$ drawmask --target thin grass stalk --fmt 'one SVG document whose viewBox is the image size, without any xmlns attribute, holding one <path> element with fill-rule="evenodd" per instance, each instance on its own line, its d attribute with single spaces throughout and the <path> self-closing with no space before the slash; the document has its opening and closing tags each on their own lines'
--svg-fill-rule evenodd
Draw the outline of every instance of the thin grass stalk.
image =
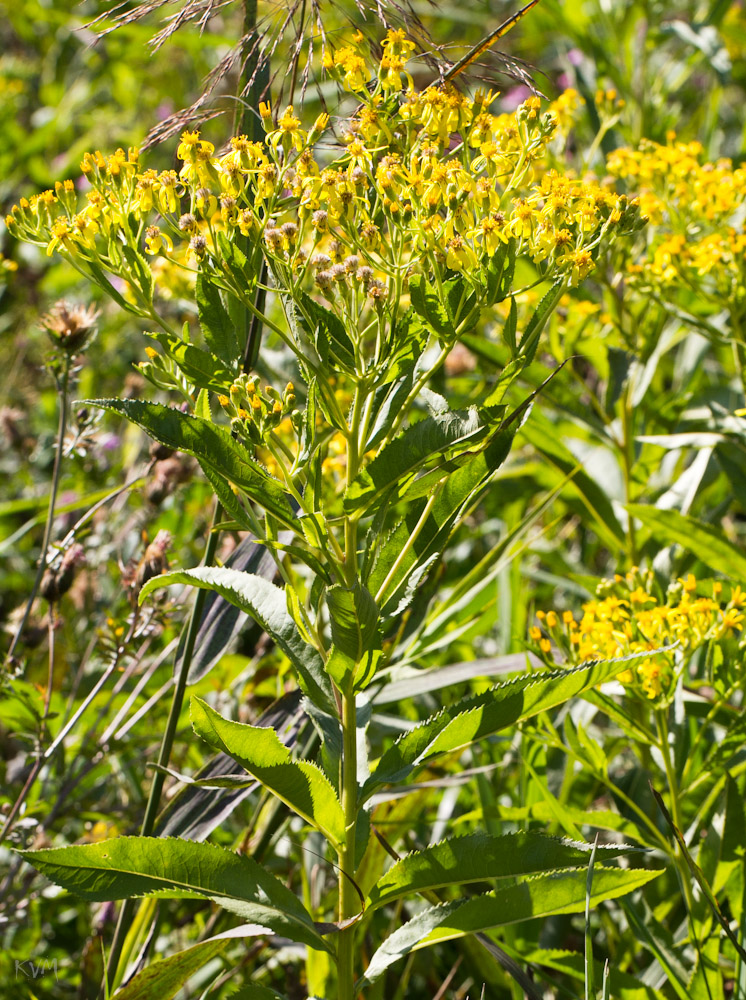
<svg viewBox="0 0 746 1000">
<path fill-rule="evenodd" d="M 184 651 L 158 759 L 159 769 L 155 771 L 141 828 L 141 836 L 151 836 L 154 830 L 166 773 L 163 769 L 168 767 L 179 718 L 181 711 L 196 640 L 201 623 L 207 591 L 198 590 L 194 603 L 186 637 Z M 124 900 L 119 915 L 105 976 L 104 987 L 112 989 L 120 977 L 120 961 L 133 907 L 133 900 Z M 207 566 L 213 563 L 219 536 L 216 525 L 220 507 L 216 500 L 202 564 Z"/>
<path fill-rule="evenodd" d="M 70 383 L 71 355 L 64 353 L 62 378 L 58 384 L 59 412 L 54 461 L 47 519 L 36 574 L 24 612 L 6 655 L 6 663 L 11 662 L 29 617 L 38 593 L 42 578 L 47 567 L 47 557 L 52 535 L 56 502 L 61 472 L 61 463 L 64 441 L 67 425 L 68 398 Z M 0 837 L 0 845 L 5 835 L 4 830 Z"/>
</svg>

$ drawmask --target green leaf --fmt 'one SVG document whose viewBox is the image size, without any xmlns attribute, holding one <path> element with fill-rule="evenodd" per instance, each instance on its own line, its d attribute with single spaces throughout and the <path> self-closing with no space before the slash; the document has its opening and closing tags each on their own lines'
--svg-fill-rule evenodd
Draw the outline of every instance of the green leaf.
<svg viewBox="0 0 746 1000">
<path fill-rule="evenodd" d="M 442 904 L 426 909 L 390 935 L 374 954 L 361 982 L 374 982 L 392 964 L 410 953 L 433 944 L 529 919 L 557 914 L 582 912 L 585 908 L 587 870 L 584 868 L 541 875 L 484 895 Z M 595 873 L 591 904 L 595 905 L 604 900 L 613 899 L 633 891 L 661 874 L 661 870 L 623 870 L 615 868 L 598 868 Z"/>
<path fill-rule="evenodd" d="M 406 895 L 425 892 L 445 886 L 540 873 L 563 868 L 575 868 L 586 863 L 593 845 L 575 842 L 531 832 L 521 832 L 499 836 L 479 832 L 458 838 L 446 840 L 417 852 L 413 852 L 400 859 L 374 886 L 368 897 L 368 908 L 374 908 Z M 598 849 L 607 858 L 638 850 L 627 845 L 600 845 Z"/>
<path fill-rule="evenodd" d="M 153 961 L 144 969 L 139 972 L 123 987 L 115 993 L 117 1000 L 152 1000 L 156 997 L 160 1000 L 171 1000 L 195 973 L 223 951 L 232 941 L 252 936 L 262 936 L 272 933 L 270 929 L 257 924 L 246 924 L 210 938 L 165 959 Z M 260 1000 L 265 997 L 270 999 L 282 996 L 271 991 L 265 993 L 245 994 Z"/>
<path fill-rule="evenodd" d="M 200 459 L 200 466 L 209 484 L 220 502 L 226 513 L 230 515 L 242 530 L 253 532 L 255 527 L 240 499 L 234 492 L 227 480 L 220 475 L 208 464 Z"/>
<path fill-rule="evenodd" d="M 542 966 L 561 972 L 579 982 L 583 982 L 585 977 L 584 966 L 584 956 L 580 953 L 563 950 L 538 948 L 528 951 L 521 949 L 520 960 L 526 964 Z M 614 1000 L 660 1000 L 660 993 L 633 976 L 616 968 L 610 968 L 609 979 Z M 601 962 L 595 962 L 596 974 L 600 977 L 603 973 Z"/>
<path fill-rule="evenodd" d="M 425 722 L 404 734 L 384 753 L 371 777 L 362 790 L 363 799 L 367 798 L 377 786 L 404 781 L 413 771 L 428 764 L 438 756 L 469 745 L 485 737 L 563 703 L 587 689 L 603 683 L 621 671 L 620 665 L 647 653 L 588 663 L 566 670 L 554 670 L 524 674 L 498 685 L 483 693 L 448 706 Z"/>
<path fill-rule="evenodd" d="M 546 323 L 559 302 L 566 289 L 566 280 L 563 276 L 558 278 L 536 307 L 527 325 L 519 345 L 519 353 L 527 358 L 529 362 L 534 358 L 541 334 Z"/>
<path fill-rule="evenodd" d="M 195 292 L 201 328 L 207 345 L 212 354 L 230 366 L 234 366 L 241 353 L 234 325 L 222 301 L 219 289 L 201 269 L 196 278 Z"/>
<path fill-rule="evenodd" d="M 132 247 L 126 244 L 121 244 L 121 250 L 129 266 L 131 275 L 135 278 L 136 283 L 142 293 L 144 300 L 149 303 L 152 302 L 153 292 L 153 278 L 152 273 L 145 257 Z"/>
<path fill-rule="evenodd" d="M 389 489 L 398 485 L 403 486 L 422 464 L 434 457 L 440 459 L 466 449 L 486 433 L 485 425 L 476 408 L 464 412 L 446 411 L 426 417 L 406 429 L 377 454 L 349 485 L 345 493 L 344 506 L 347 514 L 360 510 L 370 512 L 386 501 Z"/>
<path fill-rule="evenodd" d="M 353 345 L 340 318 L 334 313 L 317 302 L 309 294 L 300 291 L 297 300 L 300 308 L 296 308 L 296 318 L 310 336 L 320 356 L 325 359 L 331 357 L 344 371 L 355 372 L 355 354 Z"/>
<path fill-rule="evenodd" d="M 179 838 L 120 837 L 98 843 L 18 853 L 53 882 L 89 900 L 104 901 L 150 895 L 160 898 L 208 898 L 243 918 L 321 950 L 329 950 L 316 931 L 311 917 L 294 894 L 282 882 L 266 871 L 251 858 L 208 843 L 199 843 Z"/>
<path fill-rule="evenodd" d="M 336 585 L 327 590 L 327 602 L 331 623 L 332 639 L 336 648 L 358 664 L 365 654 L 380 646 L 380 638 L 378 630 L 378 609 L 370 592 L 358 582 L 352 589 Z"/>
<path fill-rule="evenodd" d="M 273 729 L 252 726 L 226 720 L 200 699 L 192 698 L 192 721 L 195 732 L 215 748 L 232 756 L 253 776 L 310 824 L 323 833 L 336 849 L 343 844 L 345 836 L 345 823 L 342 808 L 332 785 L 319 767 L 309 760 L 293 760 L 289 750 L 281 741 Z"/>
<path fill-rule="evenodd" d="M 404 314 L 398 318 L 391 333 L 390 352 L 386 362 L 385 373 L 380 387 L 411 374 L 427 344 L 430 333 L 422 319 L 411 306 Z M 373 412 L 378 411 L 375 402 Z"/>
<path fill-rule="evenodd" d="M 212 422 L 183 413 L 176 409 L 160 404 L 130 399 L 81 400 L 85 404 L 118 413 L 142 428 L 153 438 L 163 444 L 196 457 L 203 467 L 208 466 L 213 472 L 244 490 L 250 498 L 258 503 L 287 527 L 297 530 L 296 517 L 283 487 L 255 462 L 246 448 L 232 438 L 230 432 Z"/>
<path fill-rule="evenodd" d="M 438 334 L 447 338 L 451 338 L 454 332 L 452 319 L 446 311 L 437 293 L 427 282 L 423 275 L 417 274 L 409 276 L 409 289 L 412 307 Z"/>
<path fill-rule="evenodd" d="M 646 505 L 628 504 L 626 508 L 631 516 L 639 520 L 652 531 L 657 540 L 669 544 L 679 544 L 710 568 L 735 580 L 746 581 L 746 556 L 717 529 L 688 515 L 684 515 L 674 510 L 661 510 Z"/>
<path fill-rule="evenodd" d="M 235 375 L 213 354 L 199 348 L 178 337 L 166 332 L 155 332 L 150 335 L 161 344 L 165 351 L 191 383 L 200 389 L 209 389 L 217 393 L 227 393 Z"/>
<path fill-rule="evenodd" d="M 515 353 L 517 345 L 516 337 L 517 329 L 517 309 L 515 297 L 512 297 L 509 313 L 503 328 L 503 338 L 510 348 L 512 353 Z"/>
<path fill-rule="evenodd" d="M 432 501 L 429 513 L 421 525 L 429 501 L 423 499 L 413 502 L 409 512 L 383 544 L 371 572 L 367 585 L 378 601 L 383 617 L 399 614 L 424 576 L 436 562 L 456 525 L 474 503 L 492 475 L 508 455 L 513 439 L 513 431 L 498 432 L 484 449 L 468 459 L 466 463 L 446 477 L 444 482 Z"/>
<path fill-rule="evenodd" d="M 570 476 L 571 480 L 565 488 L 568 493 L 576 492 L 586 508 L 592 516 L 594 529 L 602 540 L 613 550 L 622 551 L 626 543 L 625 534 L 619 522 L 609 498 L 600 486 L 584 469 L 569 449 L 558 439 L 556 428 L 540 414 L 534 412 L 531 419 L 521 429 L 522 435 L 565 476 Z"/>
<path fill-rule="evenodd" d="M 228 997 L 227 1000 L 287 1000 L 286 996 L 272 989 L 264 986 L 251 984 L 242 988 Z"/>
<path fill-rule="evenodd" d="M 324 671 L 323 662 L 317 650 L 304 641 L 288 611 L 285 591 L 262 577 L 225 567 L 202 567 L 190 570 L 175 571 L 152 578 L 142 589 L 140 596 L 141 603 L 154 589 L 178 583 L 190 585 L 216 592 L 253 618 L 277 644 L 288 657 L 298 673 L 300 685 L 308 696 L 324 710 L 334 713 L 334 702 L 330 682 Z"/>
</svg>

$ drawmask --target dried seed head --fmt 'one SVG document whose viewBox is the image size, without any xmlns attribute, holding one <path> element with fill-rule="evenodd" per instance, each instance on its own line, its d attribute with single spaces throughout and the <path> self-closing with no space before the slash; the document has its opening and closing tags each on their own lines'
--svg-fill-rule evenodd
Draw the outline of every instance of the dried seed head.
<svg viewBox="0 0 746 1000">
<path fill-rule="evenodd" d="M 182 232 L 193 233 L 196 229 L 197 225 L 197 221 L 195 217 L 192 213 L 185 213 L 179 218 L 178 227 Z"/>
<path fill-rule="evenodd" d="M 323 290 L 327 290 L 334 284 L 334 276 L 330 270 L 322 270 L 317 273 L 315 279 L 317 286 Z"/>
<path fill-rule="evenodd" d="M 83 547 L 76 542 L 65 553 L 58 568 L 48 568 L 45 572 L 40 585 L 40 595 L 50 603 L 55 602 L 69 590 L 72 585 L 77 567 L 85 563 L 85 555 Z"/>
<path fill-rule="evenodd" d="M 134 585 L 135 591 L 139 592 L 148 580 L 166 571 L 168 567 L 166 552 L 171 543 L 171 533 L 165 530 L 160 530 L 153 542 L 148 545 L 136 571 Z"/>
<path fill-rule="evenodd" d="M 93 333 L 99 313 L 93 305 L 86 307 L 61 300 L 55 304 L 49 312 L 41 318 L 41 324 L 47 330 L 48 334 L 54 345 L 71 354 L 75 353 L 83 349 Z"/>
</svg>

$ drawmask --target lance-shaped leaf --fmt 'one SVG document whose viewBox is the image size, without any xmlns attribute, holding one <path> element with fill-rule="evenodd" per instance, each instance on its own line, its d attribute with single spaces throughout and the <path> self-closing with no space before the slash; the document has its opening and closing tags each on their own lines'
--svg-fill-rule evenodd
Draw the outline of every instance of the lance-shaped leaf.
<svg viewBox="0 0 746 1000">
<path fill-rule="evenodd" d="M 160 404 L 130 399 L 82 400 L 86 404 L 118 413 L 142 428 L 153 438 L 163 444 L 196 457 L 203 466 L 208 467 L 220 476 L 244 490 L 249 497 L 278 519 L 282 524 L 295 530 L 297 526 L 296 518 L 284 488 L 255 462 L 246 448 L 232 438 L 230 432 L 208 420 L 183 413 L 179 410 Z"/>
<path fill-rule="evenodd" d="M 727 539 L 723 532 L 711 525 L 690 516 L 684 515 L 675 510 L 662 510 L 642 504 L 628 504 L 626 508 L 631 516 L 639 520 L 652 531 L 655 538 L 667 544 L 678 544 L 712 569 L 736 580 L 746 580 L 746 555 Z"/>
<path fill-rule="evenodd" d="M 513 438 L 513 431 L 500 431 L 483 450 L 468 458 L 466 463 L 446 477 L 439 490 L 428 500 L 422 499 L 412 503 L 410 511 L 383 544 L 367 584 L 376 597 L 384 615 L 399 614 L 409 580 L 413 576 L 419 581 L 427 570 L 436 561 L 461 517 L 470 509 L 492 474 L 502 463 L 509 453 Z"/>
<path fill-rule="evenodd" d="M 447 455 L 451 456 L 461 450 L 465 450 L 486 433 L 485 425 L 475 407 L 465 412 L 458 412 L 449 410 L 426 417 L 402 432 L 369 463 L 350 484 L 346 491 L 344 501 L 345 510 L 349 513 L 362 509 L 369 512 L 385 501 L 389 490 L 410 478 L 429 458 L 436 457 L 441 460 Z"/>
<path fill-rule="evenodd" d="M 537 876 L 488 894 L 443 904 L 426 909 L 390 935 L 373 956 L 363 978 L 363 982 L 373 982 L 392 964 L 413 951 L 444 941 L 533 918 L 559 914 L 581 912 L 585 909 L 587 869 L 581 868 Z M 661 874 L 661 870 L 626 870 L 599 867 L 594 873 L 591 905 L 627 894 Z"/>
<path fill-rule="evenodd" d="M 196 278 L 195 292 L 200 323 L 205 340 L 213 355 L 232 366 L 240 356 L 241 351 L 235 329 L 228 312 L 223 304 L 219 289 L 201 269 Z"/>
<path fill-rule="evenodd" d="M 593 845 L 581 843 L 531 832 L 521 832 L 498 836 L 479 832 L 469 835 L 444 841 L 402 857 L 373 887 L 368 898 L 368 908 L 377 907 L 403 896 L 433 890 L 444 886 L 470 883 L 487 880 L 544 873 L 565 868 L 575 868 L 587 862 Z M 599 845 L 597 852 L 605 859 L 641 849 L 627 845 Z"/>
<path fill-rule="evenodd" d="M 336 585 L 327 590 L 327 601 L 331 622 L 332 639 L 336 648 L 358 663 L 365 654 L 380 645 L 380 637 L 378 631 L 378 609 L 372 596 L 366 588 L 357 583 L 352 589 Z"/>
<path fill-rule="evenodd" d="M 293 760 L 289 750 L 279 739 L 274 730 L 242 724 L 225 719 L 199 699 L 193 698 L 191 703 L 192 721 L 195 732 L 216 749 L 221 750 L 234 758 L 253 776 L 310 824 L 323 833 L 336 849 L 343 844 L 345 836 L 344 814 L 335 790 L 322 770 L 310 760 Z"/>
<path fill-rule="evenodd" d="M 318 652 L 304 641 L 288 610 L 284 590 L 262 577 L 226 567 L 201 567 L 190 570 L 175 571 L 152 578 L 142 589 L 139 597 L 142 602 L 153 589 L 178 583 L 188 584 L 217 593 L 252 617 L 267 633 L 288 657 L 298 673 L 300 685 L 308 696 L 327 711 L 334 713 L 331 684 L 323 669 L 323 662 Z"/>
<path fill-rule="evenodd" d="M 625 536 L 608 496 L 595 480 L 585 471 L 572 453 L 557 436 L 554 426 L 539 413 L 534 413 L 531 420 L 526 423 L 522 429 L 522 435 L 564 475 L 572 477 L 565 487 L 565 493 L 571 496 L 576 494 L 593 518 L 594 529 L 608 546 L 613 550 L 621 550 L 625 543 Z"/>
<path fill-rule="evenodd" d="M 531 317 L 522 336 L 519 347 L 519 352 L 526 357 L 529 362 L 533 360 L 544 326 L 559 302 L 566 289 L 566 280 L 563 276 L 557 279 L 538 304 Z"/>
<path fill-rule="evenodd" d="M 522 675 L 497 686 L 479 695 L 446 707 L 426 721 L 403 735 L 384 753 L 362 792 L 363 801 L 380 785 L 403 781 L 416 769 L 424 766 L 440 755 L 465 747 L 483 738 L 558 705 L 590 688 L 605 682 L 622 670 L 621 664 L 649 653 L 587 663 L 567 670 L 553 670 Z"/>
<path fill-rule="evenodd" d="M 88 900 L 105 901 L 150 895 L 160 898 L 208 898 L 245 919 L 320 950 L 330 950 L 315 929 L 312 919 L 293 892 L 251 858 L 214 845 L 175 838 L 138 837 L 120 837 L 93 844 L 20 852 L 21 856 L 52 881 Z"/>
<path fill-rule="evenodd" d="M 156 997 L 160 1000 L 171 1000 L 195 973 L 223 951 L 234 940 L 271 934 L 271 929 L 255 924 L 245 924 L 199 943 L 165 959 L 154 961 L 128 981 L 126 985 L 115 993 L 117 1000 L 152 1000 Z M 255 994 L 256 999 L 280 997 L 271 990 L 264 994 Z"/>
<path fill-rule="evenodd" d="M 236 374 L 227 368 L 213 353 L 204 350 L 173 334 L 162 331 L 149 334 L 162 345 L 165 351 L 189 380 L 197 387 L 209 389 L 217 393 L 225 392 L 226 385 L 230 385 Z"/>
</svg>

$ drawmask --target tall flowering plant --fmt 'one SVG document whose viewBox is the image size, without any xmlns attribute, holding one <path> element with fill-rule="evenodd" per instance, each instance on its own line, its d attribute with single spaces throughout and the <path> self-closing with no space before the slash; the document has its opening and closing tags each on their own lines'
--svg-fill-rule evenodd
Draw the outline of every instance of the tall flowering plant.
<svg viewBox="0 0 746 1000">
<path fill-rule="evenodd" d="M 431 944 L 531 917 L 586 908 L 588 847 L 529 834 L 494 837 L 478 832 L 407 855 L 390 867 L 370 829 L 374 797 L 386 788 L 412 782 L 433 762 L 589 689 L 620 671 L 619 664 L 597 661 L 518 677 L 475 697 L 448 706 L 370 759 L 370 697 L 412 653 L 449 601 L 430 586 L 449 539 L 489 489 L 532 402 L 517 395 L 517 378 L 534 357 L 544 325 L 562 296 L 591 272 L 600 249 L 641 225 L 638 206 L 596 182 L 584 182 L 545 167 L 544 155 L 560 119 L 532 96 L 511 115 L 492 114 L 493 93 L 464 94 L 448 85 L 416 89 L 406 67 L 415 46 L 400 31 L 390 31 L 375 67 L 359 35 L 327 55 L 327 69 L 358 102 L 350 118 L 333 122 L 324 113 L 307 129 L 290 106 L 275 118 L 268 104 L 259 106 L 266 137 L 259 143 L 237 135 L 222 155 L 197 132 L 184 132 L 178 151 L 181 169 L 159 173 L 142 167 L 137 150 L 84 156 L 85 194 L 67 182 L 13 209 L 7 225 L 16 236 L 60 254 L 128 311 L 148 321 L 152 343 L 139 369 L 156 388 L 177 395 L 181 405 L 130 399 L 91 400 L 87 403 L 124 415 L 163 445 L 196 456 L 225 516 L 215 529 L 247 531 L 276 558 L 279 585 L 234 568 L 207 566 L 157 575 L 140 590 L 141 602 L 156 589 L 180 582 L 215 593 L 254 617 L 291 663 L 318 735 L 314 754 L 295 756 L 278 731 L 225 719 L 203 700 L 191 702 L 195 733 L 249 773 L 208 779 L 237 787 L 258 781 L 305 825 L 323 836 L 338 879 L 338 911 L 318 915 L 254 859 L 212 845 L 144 836 L 24 854 L 53 880 L 93 900 L 150 895 L 210 899 L 248 921 L 235 935 L 283 935 L 328 958 L 308 965 L 308 991 L 346 1000 L 362 994 L 399 959 Z M 502 331 L 510 359 L 486 391 L 460 411 L 430 387 L 453 350 L 500 303 L 511 303 Z M 596 864 L 589 896 L 593 902 L 627 893 L 657 873 Z M 362 956 L 356 943 L 381 930 L 375 913 L 419 892 L 428 904 Z M 281 391 L 260 377 L 262 344 L 277 344 L 294 366 L 294 377 Z M 545 292 L 520 331 L 514 298 L 517 272 Z M 192 299 L 199 322 L 174 325 L 173 288 Z M 487 894 L 453 896 L 452 885 L 486 881 L 497 883 Z"/>
</svg>

